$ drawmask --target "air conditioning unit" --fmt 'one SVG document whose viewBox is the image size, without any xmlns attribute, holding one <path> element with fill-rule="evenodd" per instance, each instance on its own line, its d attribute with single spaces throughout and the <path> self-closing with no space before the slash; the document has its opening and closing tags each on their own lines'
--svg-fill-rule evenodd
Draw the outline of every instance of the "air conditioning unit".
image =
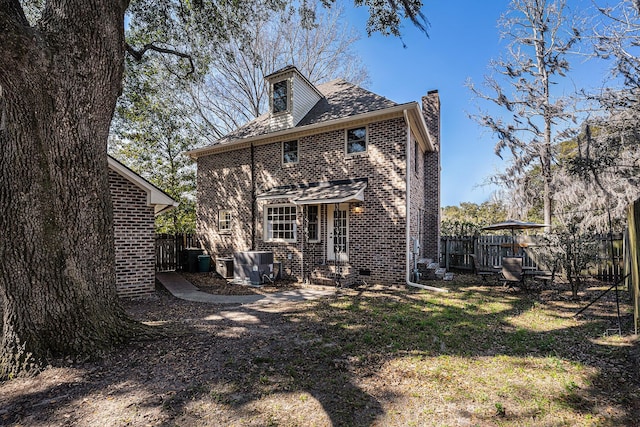
<svg viewBox="0 0 640 427">
<path fill-rule="evenodd" d="M 234 276 L 234 262 L 232 257 L 217 257 L 216 260 L 216 272 L 221 276 L 226 279 L 232 279 Z"/>
<path fill-rule="evenodd" d="M 233 266 L 234 268 L 234 281 L 238 281 L 244 283 L 254 285 L 260 285 L 266 282 L 266 278 L 273 280 L 274 261 L 273 252 L 267 251 L 247 251 L 234 254 Z"/>
</svg>

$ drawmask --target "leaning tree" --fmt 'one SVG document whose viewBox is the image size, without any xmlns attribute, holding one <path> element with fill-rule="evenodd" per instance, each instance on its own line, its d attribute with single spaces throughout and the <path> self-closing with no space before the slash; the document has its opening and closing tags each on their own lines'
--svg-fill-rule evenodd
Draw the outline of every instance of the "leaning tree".
<svg viewBox="0 0 640 427">
<path fill-rule="evenodd" d="M 129 338 L 136 327 L 123 312 L 116 295 L 112 208 L 107 177 L 107 139 L 114 108 L 121 89 L 125 51 L 137 57 L 150 50 L 169 52 L 171 47 L 148 43 L 143 46 L 128 46 L 124 38 L 125 13 L 130 5 L 127 0 L 111 1 L 48 0 L 22 3 L 18 0 L 0 0 L 0 305 L 2 313 L 2 336 L 0 350 L 0 378 L 50 357 L 66 355 L 93 355 Z M 243 17 L 253 12 L 255 4 L 281 8 L 286 0 L 247 1 L 213 0 L 183 1 L 179 0 L 139 1 L 130 7 L 148 8 L 149 29 L 171 24 L 188 24 L 189 31 L 226 31 L 242 29 Z M 356 0 L 355 5 L 369 5 L 371 18 L 367 28 L 393 34 L 398 34 L 401 13 L 423 23 L 419 0 Z M 36 6 L 27 20 L 23 5 Z M 204 26 L 217 12 L 216 26 Z"/>
</svg>

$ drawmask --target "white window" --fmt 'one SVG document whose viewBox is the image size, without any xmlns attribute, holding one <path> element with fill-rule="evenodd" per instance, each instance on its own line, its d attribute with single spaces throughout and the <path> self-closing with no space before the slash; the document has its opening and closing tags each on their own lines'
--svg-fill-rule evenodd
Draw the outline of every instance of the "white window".
<svg viewBox="0 0 640 427">
<path fill-rule="evenodd" d="M 346 154 L 349 155 L 367 152 L 367 131 L 366 127 L 358 127 L 360 128 L 348 129 L 346 132 Z"/>
<path fill-rule="evenodd" d="M 228 210 L 220 210 L 219 213 L 218 218 L 218 222 L 219 232 L 224 233 L 222 232 L 227 233 L 231 231 L 231 212 Z"/>
<path fill-rule="evenodd" d="M 298 162 L 298 141 L 290 141 L 282 143 L 282 160 L 283 164 L 293 164 Z"/>
<path fill-rule="evenodd" d="M 286 112 L 288 109 L 288 80 L 282 80 L 273 84 L 272 99 L 272 112 L 277 113 Z"/>
<path fill-rule="evenodd" d="M 309 205 L 305 207 L 305 216 L 306 223 L 307 237 L 308 241 L 320 241 L 320 236 L 319 205 Z"/>
<path fill-rule="evenodd" d="M 272 241 L 295 242 L 296 240 L 297 229 L 296 218 L 296 205 L 274 205 L 265 207 L 265 241 Z"/>
</svg>

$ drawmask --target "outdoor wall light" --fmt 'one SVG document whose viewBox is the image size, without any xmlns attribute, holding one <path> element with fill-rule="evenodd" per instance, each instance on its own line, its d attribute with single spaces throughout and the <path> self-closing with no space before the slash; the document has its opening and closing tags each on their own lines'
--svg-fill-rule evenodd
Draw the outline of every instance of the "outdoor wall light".
<svg viewBox="0 0 640 427">
<path fill-rule="evenodd" d="M 364 211 L 364 207 L 359 205 L 360 206 L 355 206 L 353 209 L 354 213 L 363 213 Z"/>
</svg>

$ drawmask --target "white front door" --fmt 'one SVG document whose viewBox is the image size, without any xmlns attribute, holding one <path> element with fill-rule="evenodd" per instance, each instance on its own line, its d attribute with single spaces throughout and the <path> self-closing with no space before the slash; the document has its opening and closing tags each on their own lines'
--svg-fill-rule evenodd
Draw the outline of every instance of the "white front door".
<svg viewBox="0 0 640 427">
<path fill-rule="evenodd" d="M 348 204 L 342 204 L 337 207 L 334 203 L 328 206 L 327 231 L 327 260 L 344 262 L 348 261 Z"/>
</svg>

